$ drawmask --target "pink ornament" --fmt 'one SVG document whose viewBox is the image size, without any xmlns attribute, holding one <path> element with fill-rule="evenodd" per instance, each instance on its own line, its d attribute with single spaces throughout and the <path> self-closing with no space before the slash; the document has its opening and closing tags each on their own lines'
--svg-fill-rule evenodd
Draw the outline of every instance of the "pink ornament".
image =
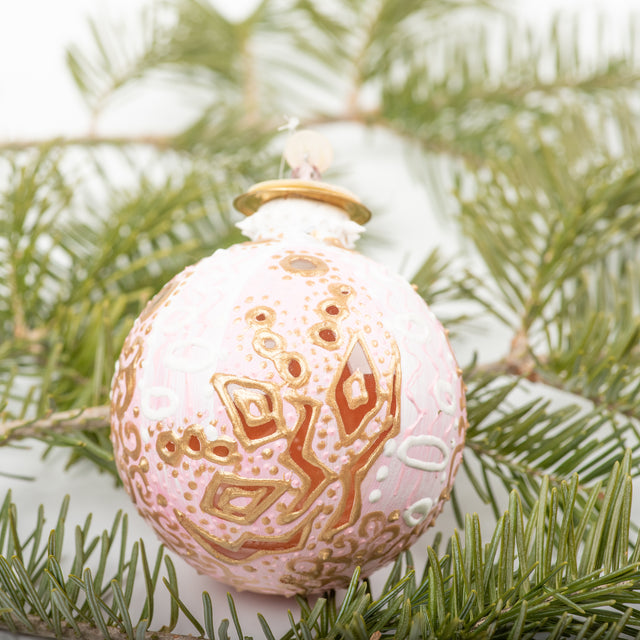
<svg viewBox="0 0 640 640">
<path fill-rule="evenodd" d="M 362 229 L 343 212 L 364 220 L 367 212 L 352 195 L 317 182 L 276 181 L 256 186 L 239 205 L 259 211 L 241 226 L 255 241 L 220 250 L 174 277 L 146 307 L 127 338 L 116 368 L 112 390 L 112 436 L 119 473 L 133 501 L 164 542 L 197 569 L 239 589 L 288 595 L 345 587 L 357 565 L 365 576 L 392 560 L 433 523 L 449 493 L 462 453 L 466 423 L 463 383 L 444 330 L 429 308 L 404 279 L 348 248 Z"/>
</svg>

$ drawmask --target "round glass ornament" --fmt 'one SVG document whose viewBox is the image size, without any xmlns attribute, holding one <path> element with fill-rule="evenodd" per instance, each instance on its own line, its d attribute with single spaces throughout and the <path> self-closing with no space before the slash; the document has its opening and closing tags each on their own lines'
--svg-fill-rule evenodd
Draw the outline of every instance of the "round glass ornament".
<svg viewBox="0 0 640 640">
<path fill-rule="evenodd" d="M 351 249 L 369 212 L 352 193 L 312 180 L 281 180 L 258 184 L 235 202 L 239 209 L 250 216 L 238 226 L 253 240 L 215 253 L 177 275 L 149 302 L 125 341 L 112 383 L 112 437 L 119 474 L 138 510 L 165 543 L 198 570 L 238 589 L 287 595 L 315 593 L 347 585 L 357 565 L 365 576 L 395 558 L 434 522 L 449 494 L 461 458 L 467 424 L 463 381 L 443 327 L 406 280 Z"/>
</svg>

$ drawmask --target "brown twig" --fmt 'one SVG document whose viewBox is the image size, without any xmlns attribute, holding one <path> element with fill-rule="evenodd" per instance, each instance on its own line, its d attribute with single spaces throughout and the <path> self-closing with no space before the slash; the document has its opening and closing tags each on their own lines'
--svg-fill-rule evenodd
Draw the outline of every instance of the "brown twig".
<svg viewBox="0 0 640 640">
<path fill-rule="evenodd" d="M 78 636 L 68 623 L 61 623 L 62 634 L 58 635 L 43 621 L 39 617 L 32 615 L 26 615 L 33 628 L 32 630 L 23 623 L 13 619 L 17 633 L 42 638 L 59 638 L 65 640 L 76 640 L 80 637 L 85 640 L 103 640 L 104 634 L 96 627 L 86 622 L 75 622 L 81 634 Z M 147 631 L 144 635 L 145 640 L 193 640 L 195 636 L 191 635 L 176 634 L 160 631 Z M 108 627 L 109 635 L 112 640 L 127 640 L 127 635 L 114 627 Z M 4 623 L 0 622 L 0 629 L 10 629 Z"/>
<path fill-rule="evenodd" d="M 109 423 L 110 410 L 108 406 L 97 406 L 79 410 L 73 410 L 55 413 L 36 420 L 16 420 L 0 423 L 0 444 L 5 444 L 9 441 L 41 436 L 48 433 L 65 433 L 80 430 L 96 430 L 107 427 Z"/>
<path fill-rule="evenodd" d="M 36 139 L 8 140 L 0 142 L 0 151 L 22 151 L 37 148 L 51 146 L 64 147 L 79 146 L 92 147 L 105 145 L 118 146 L 138 145 L 155 147 L 160 150 L 167 150 L 172 148 L 173 136 L 161 135 L 117 136 L 84 135 L 80 136 L 58 137 L 50 139 Z"/>
</svg>

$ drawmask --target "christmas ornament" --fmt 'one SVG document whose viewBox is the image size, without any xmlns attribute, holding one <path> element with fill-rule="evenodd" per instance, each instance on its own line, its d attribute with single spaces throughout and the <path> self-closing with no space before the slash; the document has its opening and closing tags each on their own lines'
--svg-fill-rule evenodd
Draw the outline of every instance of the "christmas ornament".
<svg viewBox="0 0 640 640">
<path fill-rule="evenodd" d="M 112 437 L 119 473 L 134 503 L 163 541 L 200 571 L 237 588 L 288 595 L 345 587 L 357 565 L 365 575 L 397 557 L 433 522 L 447 498 L 462 455 L 466 418 L 463 384 L 444 329 L 407 281 L 351 249 L 370 213 L 353 194 L 313 179 L 330 161 L 331 151 L 316 135 L 305 132 L 293 135 L 286 153 L 296 179 L 259 183 L 235 203 L 249 217 L 238 226 L 253 240 L 218 252 L 179 273 L 151 300 L 133 326 L 118 360 L 112 386 Z"/>
</svg>

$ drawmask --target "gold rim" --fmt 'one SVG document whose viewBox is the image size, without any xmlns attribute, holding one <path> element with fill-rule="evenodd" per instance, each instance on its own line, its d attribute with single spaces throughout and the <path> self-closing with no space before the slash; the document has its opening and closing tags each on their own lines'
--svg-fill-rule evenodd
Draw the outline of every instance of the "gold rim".
<svg viewBox="0 0 640 640">
<path fill-rule="evenodd" d="M 273 180 L 259 183 L 253 186 L 245 193 L 234 199 L 234 207 L 243 214 L 249 216 L 253 214 L 264 204 L 272 200 L 279 198 L 295 197 L 324 202 L 337 207 L 345 211 L 351 220 L 359 224 L 365 224 L 371 217 L 371 212 L 354 195 L 347 191 L 326 183 L 321 182 L 293 179 L 289 180 Z"/>
</svg>

